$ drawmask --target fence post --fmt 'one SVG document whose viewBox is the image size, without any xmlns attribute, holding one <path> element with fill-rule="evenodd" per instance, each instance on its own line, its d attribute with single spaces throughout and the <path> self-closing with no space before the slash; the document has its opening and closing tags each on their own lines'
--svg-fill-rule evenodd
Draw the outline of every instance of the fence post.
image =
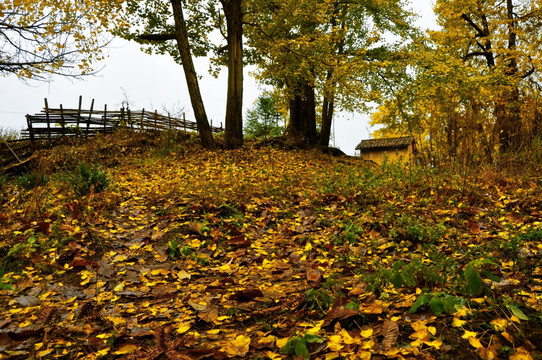
<svg viewBox="0 0 542 360">
<path fill-rule="evenodd" d="M 122 107 L 121 110 L 121 120 L 120 124 L 121 126 L 125 126 L 126 125 L 124 113 L 124 107 Z"/>
<path fill-rule="evenodd" d="M 144 116 L 145 110 L 143 107 L 141 114 L 140 122 L 141 132 L 143 132 L 144 128 Z"/>
<path fill-rule="evenodd" d="M 155 110 L 154 115 L 155 130 L 159 130 L 157 124 L 158 115 L 157 110 Z"/>
<path fill-rule="evenodd" d="M 88 136 L 90 132 L 90 128 L 91 118 L 93 110 L 94 103 L 94 99 L 92 99 L 91 104 L 89 115 L 87 121 L 86 137 L 87 136 Z"/>
<path fill-rule="evenodd" d="M 79 101 L 77 117 L 77 128 L 79 128 L 80 124 L 81 113 L 82 105 L 82 97 L 80 94 L 79 99 Z"/>
<path fill-rule="evenodd" d="M 45 105 L 45 109 L 47 124 L 47 129 L 48 139 L 50 142 L 51 138 L 51 133 L 50 122 L 49 111 L 48 102 L 47 98 L 44 98 Z"/>
<path fill-rule="evenodd" d="M 172 128 L 171 117 L 169 112 L 168 115 L 168 122 L 169 130 L 173 129 Z"/>
<path fill-rule="evenodd" d="M 60 104 L 60 109 L 61 121 L 62 133 L 62 137 L 65 137 L 65 132 L 66 134 L 65 127 L 65 121 L 64 117 L 63 108 L 62 104 Z"/>
<path fill-rule="evenodd" d="M 133 122 L 131 118 L 131 111 L 128 107 L 127 109 L 128 123 L 130 124 L 130 128 L 133 129 Z"/>
<path fill-rule="evenodd" d="M 186 134 L 187 130 L 186 125 L 186 119 L 184 111 L 183 113 L 183 123 L 184 131 Z"/>
<path fill-rule="evenodd" d="M 104 107 L 103 124 L 103 129 L 104 135 L 107 131 L 107 104 L 105 104 Z"/>
<path fill-rule="evenodd" d="M 31 117 L 30 115 L 26 115 L 27 124 L 30 138 L 33 150 L 35 147 L 35 142 Z"/>
</svg>

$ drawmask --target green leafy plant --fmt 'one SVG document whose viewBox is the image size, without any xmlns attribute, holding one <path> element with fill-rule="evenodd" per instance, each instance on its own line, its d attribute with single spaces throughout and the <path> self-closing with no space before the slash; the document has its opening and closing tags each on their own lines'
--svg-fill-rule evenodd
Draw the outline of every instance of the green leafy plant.
<svg viewBox="0 0 542 360">
<path fill-rule="evenodd" d="M 26 190 L 30 190 L 35 188 L 39 186 L 45 185 L 50 179 L 42 173 L 36 172 L 26 173 L 19 176 L 16 181 L 19 186 Z"/>
<path fill-rule="evenodd" d="M 0 190 L 2 190 L 7 180 L 7 176 L 3 175 L 0 175 Z"/>
<path fill-rule="evenodd" d="M 0 290 L 14 290 L 14 288 L 11 284 L 13 280 L 5 275 L 4 267 L 0 266 Z"/>
<path fill-rule="evenodd" d="M 332 305 L 333 301 L 332 297 L 325 290 L 321 289 L 316 289 L 312 288 L 307 290 L 306 295 L 306 307 L 311 309 L 318 310 L 324 313 Z"/>
<path fill-rule="evenodd" d="M 86 195 L 92 191 L 96 193 L 104 191 L 110 183 L 110 179 L 105 171 L 101 170 L 99 166 L 95 165 L 87 165 L 82 163 L 69 174 L 67 176 L 65 180 L 72 188 L 78 196 L 82 196 Z"/>
<path fill-rule="evenodd" d="M 294 355 L 300 358 L 306 359 L 310 359 L 309 345 L 314 344 L 323 343 L 324 339 L 312 334 L 305 334 L 302 336 L 294 336 L 290 337 L 284 346 L 280 350 L 283 354 L 290 355 Z"/>
<path fill-rule="evenodd" d="M 176 238 L 174 238 L 168 242 L 168 247 L 167 251 L 169 256 L 173 258 L 178 257 L 183 257 L 190 256 L 194 250 L 191 246 L 183 244 L 183 243 L 182 239 Z"/>
<path fill-rule="evenodd" d="M 36 251 L 40 246 L 37 235 L 31 229 L 24 231 L 23 236 L 28 236 L 26 241 L 20 242 L 16 244 L 11 247 L 7 254 L 8 257 L 13 257 L 21 255 L 28 255 Z"/>
<path fill-rule="evenodd" d="M 492 272 L 490 270 L 484 269 L 484 265 L 500 268 L 500 266 L 492 261 L 488 259 L 478 259 L 472 261 L 467 264 L 461 278 L 462 282 L 460 286 L 465 293 L 469 295 L 479 295 L 483 290 L 488 288 L 487 287 L 482 280 L 482 276 L 495 282 L 500 282 L 500 278 Z"/>
<path fill-rule="evenodd" d="M 418 297 L 418 298 L 414 303 L 409 310 L 411 314 L 415 313 L 421 308 L 427 306 L 430 308 L 435 315 L 448 314 L 452 314 L 456 312 L 458 306 L 462 306 L 465 304 L 465 300 L 461 297 L 451 295 L 441 292 L 437 293 L 424 294 Z"/>
</svg>

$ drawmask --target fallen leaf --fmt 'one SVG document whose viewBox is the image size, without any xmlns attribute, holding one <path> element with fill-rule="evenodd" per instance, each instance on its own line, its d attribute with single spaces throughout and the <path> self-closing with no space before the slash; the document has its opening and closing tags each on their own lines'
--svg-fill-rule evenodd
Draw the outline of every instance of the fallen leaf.
<svg viewBox="0 0 542 360">
<path fill-rule="evenodd" d="M 389 350 L 396 342 L 399 335 L 399 328 L 396 322 L 388 319 L 384 321 L 381 327 L 381 334 L 385 337 L 382 341 L 382 346 L 385 350 Z"/>
</svg>

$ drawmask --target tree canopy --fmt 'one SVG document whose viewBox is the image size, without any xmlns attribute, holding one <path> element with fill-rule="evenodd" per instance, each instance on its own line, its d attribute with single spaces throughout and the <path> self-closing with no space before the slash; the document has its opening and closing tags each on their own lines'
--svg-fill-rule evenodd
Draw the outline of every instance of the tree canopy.
<svg viewBox="0 0 542 360">
<path fill-rule="evenodd" d="M 104 35 L 106 31 L 115 29 L 120 25 L 118 13 L 123 0 L 93 2 L 83 1 L 27 1 L 10 0 L 0 3 L 0 73 L 5 75 L 14 74 L 22 78 L 46 79 L 51 74 L 74 76 L 89 74 L 93 71 L 93 63 L 103 59 L 101 48 L 108 43 L 108 38 Z"/>
</svg>

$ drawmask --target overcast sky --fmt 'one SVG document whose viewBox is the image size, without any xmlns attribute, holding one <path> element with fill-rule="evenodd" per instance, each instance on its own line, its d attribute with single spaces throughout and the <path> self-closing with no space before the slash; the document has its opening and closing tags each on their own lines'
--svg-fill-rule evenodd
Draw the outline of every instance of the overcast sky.
<svg viewBox="0 0 542 360">
<path fill-rule="evenodd" d="M 105 103 L 109 109 L 120 107 L 123 100 L 128 100 L 132 110 L 147 109 L 162 112 L 166 109 L 172 112 L 184 108 L 188 119 L 192 119 L 190 102 L 181 66 L 177 64 L 168 56 L 148 55 L 141 52 L 138 45 L 116 38 L 110 48 L 106 50 L 106 58 L 100 66 L 104 67 L 96 76 L 78 80 L 56 77 L 50 82 L 22 82 L 14 76 L 1 77 L 2 86 L 0 90 L 0 127 L 21 129 L 26 127 L 25 115 L 40 112 L 44 105 L 44 98 L 48 99 L 49 106 L 58 108 L 61 103 L 64 108 L 77 108 L 79 95 L 83 95 L 83 108 L 90 108 L 91 99 L 95 99 L 95 109 L 102 109 Z M 226 100 L 227 74 L 225 69 L 217 79 L 208 74 L 208 63 L 200 58 L 196 64 L 198 75 L 203 76 L 200 84 L 207 113 L 214 125 L 219 125 L 224 119 Z M 335 146 L 352 155 L 359 141 L 370 137 L 369 118 L 364 114 L 339 113 L 335 118 Z M 426 28 L 435 26 L 431 0 L 413 0 L 412 6 L 420 16 L 419 25 Z M 244 89 L 244 104 L 245 112 L 253 103 L 262 90 L 246 70 L 245 74 Z"/>
</svg>

